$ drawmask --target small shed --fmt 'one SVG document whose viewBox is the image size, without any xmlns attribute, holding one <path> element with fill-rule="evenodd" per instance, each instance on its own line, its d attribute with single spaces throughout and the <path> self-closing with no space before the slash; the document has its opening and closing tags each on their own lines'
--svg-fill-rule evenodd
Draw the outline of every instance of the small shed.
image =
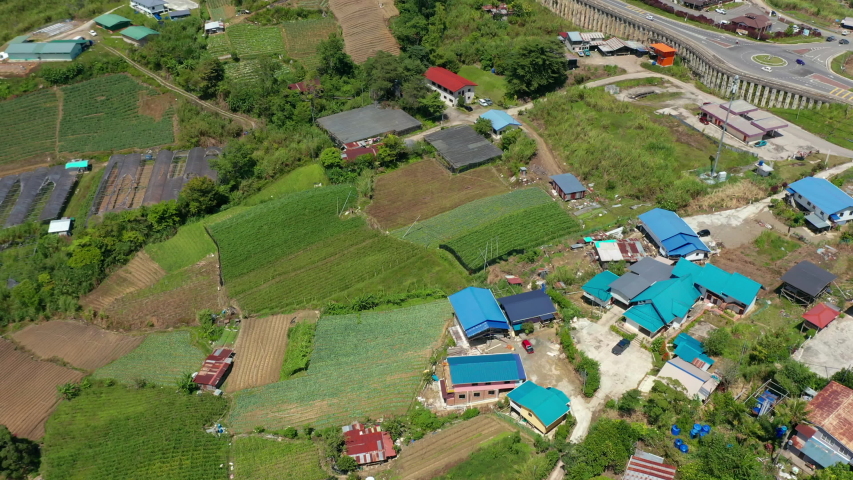
<svg viewBox="0 0 853 480">
<path fill-rule="evenodd" d="M 65 169 L 68 170 L 87 171 L 91 169 L 91 166 L 88 160 L 74 160 L 65 164 Z"/>
<path fill-rule="evenodd" d="M 146 44 L 152 36 L 161 34 L 158 32 L 145 26 L 132 26 L 121 31 L 122 38 L 126 42 L 136 46 L 141 46 Z"/>
<path fill-rule="evenodd" d="M 506 112 L 502 110 L 496 110 L 492 109 L 480 115 L 480 117 L 490 121 L 492 125 L 492 129 L 493 135 L 501 136 L 505 132 L 521 126 L 521 123 L 515 119 Z"/>
<path fill-rule="evenodd" d="M 232 366 L 233 361 L 234 351 L 230 349 L 222 348 L 218 348 L 204 360 L 201 370 L 193 377 L 193 382 L 203 389 L 212 390 L 217 389 Z"/>
<path fill-rule="evenodd" d="M 520 331 L 523 324 L 528 322 L 539 323 L 554 320 L 557 310 L 552 301 L 545 291 L 541 289 L 537 289 L 532 291 L 500 298 L 498 302 L 503 310 L 514 331 Z"/>
<path fill-rule="evenodd" d="M 72 218 L 63 217 L 62 219 L 52 220 L 49 225 L 48 233 L 54 233 L 60 236 L 66 236 L 70 234 L 72 229 Z"/>
<path fill-rule="evenodd" d="M 656 57 L 656 63 L 660 66 L 673 66 L 676 53 L 676 50 L 672 47 L 663 43 L 650 44 L 651 51 Z"/>
<path fill-rule="evenodd" d="M 622 478 L 624 480 L 674 480 L 677 471 L 676 467 L 665 463 L 663 458 L 637 449 L 634 455 L 630 458 Z"/>
<path fill-rule="evenodd" d="M 828 291 L 831 284 L 837 277 L 833 274 L 806 260 L 797 264 L 785 273 L 781 279 L 783 283 L 780 293 L 791 300 L 799 303 L 810 304 L 827 291 Z"/>
<path fill-rule="evenodd" d="M 681 333 L 672 341 L 676 347 L 674 351 L 674 355 L 691 364 L 705 371 L 706 371 L 716 362 L 706 355 L 704 344 L 695 338 L 686 333 Z"/>
<path fill-rule="evenodd" d="M 586 191 L 586 189 L 576 177 L 569 173 L 549 177 L 554 195 L 557 195 L 565 201 L 584 198 Z"/>
<path fill-rule="evenodd" d="M 224 22 L 220 21 L 209 21 L 211 22 L 206 22 L 204 27 L 205 29 L 205 33 L 209 35 L 209 34 L 213 34 L 220 33 L 225 31 L 225 26 Z"/>
<path fill-rule="evenodd" d="M 833 305 L 826 303 L 820 303 L 803 314 L 804 326 L 815 329 L 819 331 L 826 327 L 840 315 L 840 309 Z"/>
<path fill-rule="evenodd" d="M 357 422 L 342 428 L 345 442 L 345 454 L 354 459 L 358 465 L 368 465 L 380 463 L 395 457 L 397 454 L 394 448 L 394 443 L 389 433 L 382 431 L 380 426 L 366 428 L 363 424 Z"/>
<path fill-rule="evenodd" d="M 455 173 L 481 165 L 501 156 L 503 152 L 489 141 L 479 134 L 470 125 L 460 125 L 441 130 L 427 135 L 423 138 L 436 149 L 451 171 Z"/>
<path fill-rule="evenodd" d="M 128 19 L 119 15 L 108 13 L 95 18 L 94 21 L 97 25 L 107 30 L 114 32 L 131 26 L 132 22 Z"/>
<path fill-rule="evenodd" d="M 773 167 L 767 164 L 762 160 L 756 163 L 756 168 L 755 173 L 760 176 L 765 177 L 771 175 L 774 170 Z"/>
</svg>

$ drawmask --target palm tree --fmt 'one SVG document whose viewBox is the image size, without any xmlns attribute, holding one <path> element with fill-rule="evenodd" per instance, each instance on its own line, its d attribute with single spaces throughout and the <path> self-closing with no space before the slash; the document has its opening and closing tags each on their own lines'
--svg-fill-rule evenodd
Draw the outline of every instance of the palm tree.
<svg viewBox="0 0 853 480">
<path fill-rule="evenodd" d="M 808 406 L 808 401 L 797 398 L 788 398 L 775 407 L 776 414 L 792 427 L 796 424 L 803 422 L 811 411 Z M 778 460 L 778 458 L 781 454 L 782 450 L 787 443 L 793 428 L 790 428 L 786 433 L 782 442 L 782 448 L 779 449 L 774 459 L 774 465 Z"/>
</svg>

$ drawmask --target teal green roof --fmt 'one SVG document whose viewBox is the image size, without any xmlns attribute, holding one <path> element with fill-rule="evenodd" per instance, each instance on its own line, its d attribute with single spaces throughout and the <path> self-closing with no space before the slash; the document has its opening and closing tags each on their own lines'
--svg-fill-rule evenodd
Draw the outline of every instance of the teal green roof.
<svg viewBox="0 0 853 480">
<path fill-rule="evenodd" d="M 112 27 L 120 25 L 123 23 L 129 24 L 132 23 L 131 20 L 116 14 L 104 14 L 94 19 L 94 22 L 105 27 L 109 29 Z"/>
<path fill-rule="evenodd" d="M 632 302 L 639 302 L 650 301 L 663 321 L 668 324 L 677 318 L 683 318 L 700 296 L 700 292 L 695 288 L 691 276 L 683 279 L 673 279 L 657 282 L 633 299 Z"/>
<path fill-rule="evenodd" d="M 65 166 L 66 169 L 81 168 L 87 168 L 89 164 L 89 160 L 81 160 L 79 161 L 75 161 L 66 163 Z"/>
<path fill-rule="evenodd" d="M 731 275 L 729 283 L 727 287 L 726 294 L 744 304 L 749 305 L 754 301 L 762 287 L 762 285 L 747 277 L 736 272 Z"/>
<path fill-rule="evenodd" d="M 619 277 L 608 269 L 595 276 L 582 286 L 582 290 L 596 298 L 603 301 L 608 301 L 612 296 L 608 286 Z"/>
<path fill-rule="evenodd" d="M 653 334 L 662 328 L 665 324 L 663 320 L 655 309 L 651 304 L 634 305 L 626 311 L 624 315 L 627 318 L 632 320 Z"/>
<path fill-rule="evenodd" d="M 697 358 L 707 364 L 712 366 L 715 361 L 706 355 L 705 354 L 704 345 L 700 341 L 685 333 L 681 333 L 672 341 L 676 346 L 674 354 L 690 364 Z"/>
<path fill-rule="evenodd" d="M 760 284 L 738 273 L 729 273 L 711 264 L 706 264 L 702 269 L 701 273 L 695 277 L 695 283 L 716 294 L 726 297 L 730 297 L 746 305 L 750 305 L 755 299 L 758 293 L 761 288 Z"/>
<path fill-rule="evenodd" d="M 527 381 L 508 393 L 507 396 L 515 403 L 531 411 L 546 427 L 551 425 L 569 412 L 569 406 L 570 400 L 566 394 L 559 390 L 554 388 L 544 388 L 531 381 Z"/>
<path fill-rule="evenodd" d="M 159 35 L 159 32 L 143 26 L 131 26 L 121 31 L 122 35 L 138 41 L 142 40 L 151 35 Z"/>
<path fill-rule="evenodd" d="M 725 289 L 731 275 L 727 272 L 709 263 L 704 266 L 700 274 L 696 278 L 696 283 L 701 286 L 716 293 L 721 294 Z"/>
<path fill-rule="evenodd" d="M 22 36 L 17 36 L 12 39 L 9 43 L 12 44 L 16 44 L 23 43 L 27 41 L 29 37 L 29 35 L 20 35 Z"/>
<path fill-rule="evenodd" d="M 677 277 L 682 278 L 692 275 L 698 275 L 702 271 L 702 267 L 690 261 L 683 258 L 680 258 L 676 264 L 673 269 L 672 274 Z"/>
<path fill-rule="evenodd" d="M 447 357 L 451 380 L 453 385 L 477 383 L 526 380 L 524 369 L 518 354 L 510 353 L 497 354 L 452 357 Z"/>
<path fill-rule="evenodd" d="M 71 43 L 51 42 L 45 43 L 39 42 L 37 43 L 24 43 L 12 44 L 7 47 L 6 52 L 13 58 L 18 58 L 22 56 L 28 55 L 32 58 L 36 58 L 40 55 L 47 54 L 60 54 L 73 56 L 79 53 L 81 49 L 77 43 Z"/>
</svg>

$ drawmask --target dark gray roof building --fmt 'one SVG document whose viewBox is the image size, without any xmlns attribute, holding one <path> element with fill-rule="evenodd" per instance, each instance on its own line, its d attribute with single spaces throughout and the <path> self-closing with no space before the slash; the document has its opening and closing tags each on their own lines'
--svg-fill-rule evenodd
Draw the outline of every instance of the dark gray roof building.
<svg viewBox="0 0 853 480">
<path fill-rule="evenodd" d="M 333 138 L 338 144 L 345 144 L 385 134 L 391 134 L 402 135 L 419 129 L 422 125 L 419 121 L 402 110 L 389 108 L 382 108 L 377 105 L 371 105 L 320 118 L 318 122 Z"/>
<path fill-rule="evenodd" d="M 441 130 L 427 135 L 423 138 L 437 149 L 439 153 L 449 166 L 452 171 L 456 172 L 479 165 L 501 156 L 503 152 L 489 141 L 475 131 L 471 126 L 461 125 Z"/>
<path fill-rule="evenodd" d="M 789 270 L 782 276 L 783 286 L 783 290 L 791 290 L 789 287 L 804 293 L 813 298 L 818 297 L 837 277 L 833 274 L 808 261 L 801 261 Z"/>
<path fill-rule="evenodd" d="M 653 281 L 636 274 L 628 272 L 617 279 L 610 284 L 611 292 L 615 291 L 620 294 L 616 298 L 622 298 L 626 301 L 630 301 L 644 291 L 654 283 Z"/>
<path fill-rule="evenodd" d="M 672 265 L 668 265 L 649 257 L 645 257 L 629 267 L 629 271 L 648 279 L 654 282 L 666 280 L 671 278 L 672 272 L 674 267 Z"/>
</svg>

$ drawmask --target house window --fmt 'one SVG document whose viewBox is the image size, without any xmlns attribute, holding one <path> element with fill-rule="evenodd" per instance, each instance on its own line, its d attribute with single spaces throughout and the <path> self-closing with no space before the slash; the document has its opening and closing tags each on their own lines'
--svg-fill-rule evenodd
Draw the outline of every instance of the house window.
<svg viewBox="0 0 853 480">
<path fill-rule="evenodd" d="M 484 385 L 490 385 L 493 383 L 491 382 L 485 382 Z"/>
<path fill-rule="evenodd" d="M 480 397 L 481 395 L 481 393 L 480 392 L 476 392 L 472 395 L 475 397 Z"/>
<path fill-rule="evenodd" d="M 504 381 L 503 383 L 505 384 L 509 384 L 512 382 L 508 381 Z"/>
<path fill-rule="evenodd" d="M 528 417 L 532 417 L 532 413 L 528 411 L 527 413 Z"/>
<path fill-rule="evenodd" d="M 810 207 L 813 205 L 808 201 L 807 202 L 807 206 Z"/>
<path fill-rule="evenodd" d="M 478 383 L 473 383 L 470 385 L 474 386 L 478 386 L 480 384 Z"/>
<path fill-rule="evenodd" d="M 494 395 L 495 393 L 495 391 L 494 390 L 490 390 L 486 393 L 488 393 L 488 395 Z"/>
<path fill-rule="evenodd" d="M 466 397 L 466 395 L 464 394 L 458 394 L 458 399 L 465 399 Z"/>
</svg>

